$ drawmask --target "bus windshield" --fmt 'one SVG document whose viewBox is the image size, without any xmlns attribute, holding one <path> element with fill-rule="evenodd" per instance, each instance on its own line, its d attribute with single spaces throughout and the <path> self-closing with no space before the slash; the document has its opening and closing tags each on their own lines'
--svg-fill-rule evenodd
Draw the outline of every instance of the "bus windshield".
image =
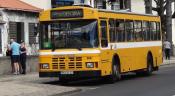
<svg viewBox="0 0 175 96">
<path fill-rule="evenodd" d="M 39 25 L 41 25 L 41 32 L 40 36 L 41 40 L 41 49 L 53 49 L 51 48 L 57 49 L 61 49 L 66 48 L 64 49 L 83 48 L 94 48 L 98 47 L 99 43 L 98 38 L 98 34 L 97 21 L 95 20 L 87 20 L 81 21 L 83 20 L 79 20 L 77 21 L 66 21 L 48 22 L 43 22 Z"/>
</svg>

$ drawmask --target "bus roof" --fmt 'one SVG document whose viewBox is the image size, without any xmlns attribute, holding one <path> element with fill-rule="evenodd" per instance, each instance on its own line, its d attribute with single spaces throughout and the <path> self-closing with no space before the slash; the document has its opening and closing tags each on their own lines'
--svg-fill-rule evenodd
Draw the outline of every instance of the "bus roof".
<svg viewBox="0 0 175 96">
<path fill-rule="evenodd" d="M 121 12 L 120 10 L 118 11 L 113 10 L 101 9 L 96 9 L 101 12 L 106 12 L 115 13 L 126 14 L 137 15 L 146 16 L 150 16 L 157 17 L 157 15 L 149 14 L 136 13 L 132 12 L 128 12 L 123 10 Z"/>
</svg>

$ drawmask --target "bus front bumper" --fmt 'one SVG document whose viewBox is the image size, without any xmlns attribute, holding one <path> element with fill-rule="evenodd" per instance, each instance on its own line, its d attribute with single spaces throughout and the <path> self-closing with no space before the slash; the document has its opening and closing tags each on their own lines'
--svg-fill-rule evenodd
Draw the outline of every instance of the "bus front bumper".
<svg viewBox="0 0 175 96">
<path fill-rule="evenodd" d="M 101 75 L 101 71 L 99 70 L 94 70 L 92 71 L 75 71 L 66 73 L 60 72 L 39 72 L 39 77 L 53 77 L 66 78 L 70 79 L 75 78 L 87 78 L 100 77 Z"/>
</svg>

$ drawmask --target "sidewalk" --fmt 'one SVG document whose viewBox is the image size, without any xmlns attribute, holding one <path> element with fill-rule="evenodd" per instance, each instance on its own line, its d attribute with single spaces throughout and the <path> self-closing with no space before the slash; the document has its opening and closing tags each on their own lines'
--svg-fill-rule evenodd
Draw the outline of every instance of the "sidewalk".
<svg viewBox="0 0 175 96">
<path fill-rule="evenodd" d="M 9 75 L 1 76 L 0 79 L 0 96 L 49 96 L 58 95 L 58 96 L 70 93 L 71 92 L 77 92 L 82 90 L 76 88 L 70 87 L 62 86 L 57 83 L 52 83 L 58 81 L 58 79 L 54 78 L 40 78 L 38 77 L 38 73 L 30 73 L 32 74 L 22 75 Z"/>
<path fill-rule="evenodd" d="M 175 57 L 171 57 L 171 59 L 169 60 L 165 60 L 164 58 L 163 63 L 161 66 L 173 64 L 175 64 Z"/>
</svg>

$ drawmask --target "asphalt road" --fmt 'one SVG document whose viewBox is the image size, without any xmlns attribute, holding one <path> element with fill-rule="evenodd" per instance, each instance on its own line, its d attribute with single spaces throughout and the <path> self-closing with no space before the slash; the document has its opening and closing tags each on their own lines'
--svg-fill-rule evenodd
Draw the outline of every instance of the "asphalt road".
<svg viewBox="0 0 175 96">
<path fill-rule="evenodd" d="M 146 77 L 141 76 L 137 76 L 134 74 L 130 74 L 123 76 L 122 80 L 113 84 L 108 84 L 104 81 L 96 80 L 86 81 L 78 82 L 74 82 L 66 85 L 64 86 L 68 86 L 80 88 L 83 90 L 80 92 L 75 93 L 71 94 L 67 94 L 70 96 L 175 96 L 175 65 L 170 65 L 161 67 L 158 72 L 154 72 L 152 76 Z"/>
</svg>

